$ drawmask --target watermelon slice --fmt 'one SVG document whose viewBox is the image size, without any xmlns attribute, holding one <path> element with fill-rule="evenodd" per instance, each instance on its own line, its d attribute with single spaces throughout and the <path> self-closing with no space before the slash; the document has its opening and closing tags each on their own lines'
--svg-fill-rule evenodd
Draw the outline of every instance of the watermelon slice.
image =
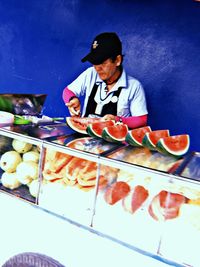
<svg viewBox="0 0 200 267">
<path fill-rule="evenodd" d="M 144 136 L 147 132 L 151 132 L 151 130 L 150 126 L 146 126 L 144 127 L 138 128 L 130 130 L 129 130 L 127 135 L 126 136 L 125 141 L 129 144 L 133 146 L 142 147 L 143 145 L 142 146 L 142 141 Z"/>
<path fill-rule="evenodd" d="M 111 126 L 105 127 L 102 132 L 102 138 L 109 142 L 121 142 L 125 141 L 125 138 L 128 132 L 128 126 L 126 124 L 120 123 L 116 123 L 115 125 Z"/>
<path fill-rule="evenodd" d="M 144 137 L 142 141 L 142 145 L 146 147 L 151 150 L 157 150 L 156 147 L 156 145 L 159 139 L 163 137 L 168 137 L 169 135 L 169 130 L 167 129 L 165 130 L 158 130 L 145 133 Z"/>
<path fill-rule="evenodd" d="M 162 221 L 170 219 L 173 219 L 177 217 L 179 213 L 180 206 L 185 203 L 187 199 L 183 195 L 175 193 L 173 193 L 163 190 L 153 198 L 149 206 L 148 211 L 152 218 L 158 221 Z"/>
<path fill-rule="evenodd" d="M 66 122 L 69 127 L 75 131 L 82 134 L 87 134 L 86 130 L 88 125 L 95 122 L 99 122 L 101 119 L 102 118 L 97 118 L 81 117 L 66 117 Z"/>
<path fill-rule="evenodd" d="M 182 156 L 188 152 L 190 144 L 190 139 L 189 135 L 185 134 L 181 135 L 178 135 L 174 136 L 164 137 L 159 140 L 156 145 L 157 150 L 161 153 L 168 155 L 178 156 L 178 157 Z"/>
<path fill-rule="evenodd" d="M 104 198 L 107 203 L 111 205 L 113 205 L 119 201 L 124 198 L 129 194 L 130 190 L 130 186 L 125 182 L 121 181 L 118 181 L 114 183 L 109 187 L 108 187 L 105 193 Z"/>
<path fill-rule="evenodd" d="M 87 126 L 86 130 L 89 135 L 93 137 L 100 137 L 101 139 L 103 130 L 106 127 L 112 126 L 116 123 L 115 122 L 111 120 L 109 121 L 104 121 L 96 122 L 92 123 Z"/>
<path fill-rule="evenodd" d="M 122 200 L 122 205 L 125 210 L 133 214 L 135 212 L 139 209 L 148 197 L 149 195 L 149 193 L 147 189 L 141 185 L 136 185 L 133 189 L 132 187 L 130 194 Z"/>
</svg>

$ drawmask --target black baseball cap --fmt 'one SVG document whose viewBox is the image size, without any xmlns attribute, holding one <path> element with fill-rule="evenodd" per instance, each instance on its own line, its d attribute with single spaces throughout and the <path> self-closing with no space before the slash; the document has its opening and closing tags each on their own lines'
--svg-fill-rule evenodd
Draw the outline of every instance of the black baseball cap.
<svg viewBox="0 0 200 267">
<path fill-rule="evenodd" d="M 118 36 L 115 32 L 105 32 L 96 36 L 92 43 L 90 53 L 89 53 L 80 61 L 84 62 L 88 61 L 93 64 L 96 65 L 103 63 L 106 60 L 111 57 L 114 57 L 122 54 L 122 44 Z"/>
</svg>

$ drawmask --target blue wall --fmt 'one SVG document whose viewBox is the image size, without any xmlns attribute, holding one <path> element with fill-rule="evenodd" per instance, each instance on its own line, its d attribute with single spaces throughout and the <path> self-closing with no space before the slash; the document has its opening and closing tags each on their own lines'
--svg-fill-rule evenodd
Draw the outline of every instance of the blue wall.
<svg viewBox="0 0 200 267">
<path fill-rule="evenodd" d="M 191 150 L 200 151 L 200 50 L 200 3 L 188 0 L 102 0 L 97 2 L 88 0 L 0 0 L 0 93 L 48 93 L 44 113 L 50 116 L 62 116 L 68 114 L 61 97 L 63 88 L 70 82 L 83 70 L 89 65 L 80 63 L 80 59 L 87 53 L 92 39 L 97 34 L 104 31 L 117 31 L 122 40 L 125 56 L 124 65 L 129 73 L 137 78 L 143 83 L 147 97 L 149 113 L 149 123 L 153 130 L 160 129 L 170 129 L 171 135 L 187 133 L 191 135 Z"/>
</svg>

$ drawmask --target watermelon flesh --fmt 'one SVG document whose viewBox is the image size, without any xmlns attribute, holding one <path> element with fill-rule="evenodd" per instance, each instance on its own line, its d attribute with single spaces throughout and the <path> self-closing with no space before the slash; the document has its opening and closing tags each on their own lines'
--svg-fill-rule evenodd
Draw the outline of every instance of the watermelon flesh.
<svg viewBox="0 0 200 267">
<path fill-rule="evenodd" d="M 128 195 L 130 191 L 130 187 L 126 182 L 122 181 L 118 181 L 114 183 L 109 187 L 108 187 L 105 193 L 104 198 L 107 203 L 111 205 L 113 205 L 119 201 L 124 198 Z"/>
<path fill-rule="evenodd" d="M 104 128 L 102 132 L 102 138 L 106 140 L 106 141 L 113 142 L 121 142 L 125 141 L 125 138 L 128 132 L 128 126 L 125 124 L 121 123 L 117 123 L 113 126 L 109 126 Z"/>
<path fill-rule="evenodd" d="M 173 193 L 163 190 L 157 195 L 153 198 L 149 206 L 149 210 L 148 208 L 149 213 L 152 217 L 154 219 L 158 221 L 162 221 L 176 218 L 178 216 L 179 212 L 180 206 L 185 203 L 187 199 L 182 195 L 181 194 Z"/>
<path fill-rule="evenodd" d="M 103 129 L 106 127 L 113 126 L 114 126 L 115 122 L 111 120 L 109 121 L 101 121 L 92 123 L 87 126 L 86 130 L 89 135 L 93 137 L 97 137 L 101 138 L 102 136 Z"/>
<path fill-rule="evenodd" d="M 127 135 L 126 136 L 125 141 L 129 144 L 133 146 L 142 147 L 143 145 L 142 146 L 142 141 L 144 137 L 144 136 L 147 132 L 151 132 L 151 130 L 150 126 L 146 126 L 144 127 L 138 128 L 130 130 L 129 130 Z"/>
<path fill-rule="evenodd" d="M 156 145 L 157 150 L 161 153 L 169 155 L 178 156 L 178 157 L 182 156 L 188 152 L 190 144 L 190 139 L 189 135 L 185 134 L 181 135 L 178 135 L 174 136 L 164 137 L 159 140 Z"/>
<path fill-rule="evenodd" d="M 144 137 L 142 141 L 142 145 L 146 147 L 151 150 L 157 150 L 156 147 L 156 145 L 160 138 L 167 137 L 169 136 L 169 130 L 167 129 L 165 130 L 158 130 L 145 133 Z"/>
<path fill-rule="evenodd" d="M 139 209 L 148 197 L 149 195 L 149 193 L 147 189 L 141 185 L 136 185 L 131 191 L 129 195 L 125 198 L 122 201 L 122 205 L 125 210 L 133 214 L 135 212 Z"/>
<path fill-rule="evenodd" d="M 87 134 L 87 131 L 86 130 L 88 125 L 95 122 L 98 122 L 102 119 L 101 118 L 97 118 L 81 117 L 66 117 L 66 122 L 69 127 L 75 131 L 79 133 L 86 134 Z"/>
</svg>

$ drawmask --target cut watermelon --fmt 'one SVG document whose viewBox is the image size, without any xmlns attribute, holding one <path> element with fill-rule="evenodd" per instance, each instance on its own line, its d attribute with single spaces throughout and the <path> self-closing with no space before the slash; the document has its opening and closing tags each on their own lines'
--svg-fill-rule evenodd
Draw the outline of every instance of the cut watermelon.
<svg viewBox="0 0 200 267">
<path fill-rule="evenodd" d="M 87 134 L 86 130 L 88 125 L 95 122 L 99 122 L 101 119 L 102 118 L 97 118 L 81 117 L 66 117 L 66 122 L 69 127 L 75 131 L 79 133 L 86 134 Z"/>
<path fill-rule="evenodd" d="M 101 139 L 103 130 L 106 127 L 112 126 L 116 123 L 115 122 L 111 120 L 109 121 L 104 121 L 96 122 L 92 123 L 87 126 L 86 130 L 89 135 L 93 137 L 100 137 Z"/>
<path fill-rule="evenodd" d="M 188 152 L 190 144 L 190 139 L 189 135 L 185 134 L 181 135 L 178 135 L 174 136 L 164 137 L 159 140 L 156 145 L 157 150 L 161 153 L 169 155 L 178 156 L 178 157 L 182 156 Z"/>
<path fill-rule="evenodd" d="M 109 204 L 112 205 L 116 203 L 127 196 L 128 195 L 130 191 L 130 187 L 126 182 L 122 181 L 117 181 L 109 187 L 107 189 L 104 196 L 105 201 Z"/>
<path fill-rule="evenodd" d="M 130 194 L 122 200 L 122 205 L 125 210 L 131 213 L 133 213 L 140 208 L 141 208 L 142 205 L 148 197 L 149 195 L 149 193 L 147 189 L 141 185 L 136 185 L 133 189 L 132 187 Z"/>
<path fill-rule="evenodd" d="M 144 127 L 138 128 L 130 130 L 129 130 L 127 135 L 126 136 L 125 141 L 129 144 L 133 146 L 141 147 L 142 145 L 142 141 L 144 136 L 147 132 L 151 132 L 151 130 L 150 126 L 146 126 Z"/>
<path fill-rule="evenodd" d="M 151 150 L 157 150 L 156 147 L 156 145 L 159 139 L 163 137 L 168 137 L 169 135 L 169 130 L 155 130 L 157 131 L 153 131 L 145 133 L 144 137 L 142 141 L 142 145 L 146 147 Z"/>
<path fill-rule="evenodd" d="M 162 221 L 176 218 L 178 216 L 179 212 L 180 206 L 186 202 L 186 197 L 183 196 L 183 195 L 175 193 L 173 193 L 163 190 L 153 198 L 149 206 L 148 211 L 152 218 L 158 221 Z"/>
<path fill-rule="evenodd" d="M 121 123 L 117 123 L 113 126 L 105 127 L 102 132 L 102 138 L 109 142 L 121 142 L 125 141 L 125 138 L 128 132 L 128 126 L 125 124 Z"/>
</svg>

